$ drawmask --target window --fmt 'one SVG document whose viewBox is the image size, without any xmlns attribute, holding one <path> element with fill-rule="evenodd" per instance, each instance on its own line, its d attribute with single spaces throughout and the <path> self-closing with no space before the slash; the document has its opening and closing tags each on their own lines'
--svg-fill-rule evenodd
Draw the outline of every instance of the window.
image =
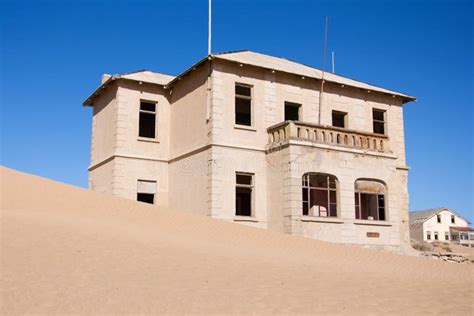
<svg viewBox="0 0 474 316">
<path fill-rule="evenodd" d="M 299 121 L 299 114 L 301 106 L 301 104 L 293 103 L 289 102 L 285 102 L 285 121 L 289 120 L 294 121 Z"/>
<path fill-rule="evenodd" d="M 346 126 L 346 119 L 347 113 L 338 111 L 332 111 L 332 126 L 337 127 L 345 128 Z"/>
<path fill-rule="evenodd" d="M 252 87 L 248 85 L 240 84 L 236 83 L 235 88 L 235 124 L 239 125 L 252 126 Z"/>
<path fill-rule="evenodd" d="M 151 204 L 155 204 L 156 185 L 156 181 L 142 180 L 138 180 L 137 183 L 137 201 Z"/>
<path fill-rule="evenodd" d="M 303 215 L 326 217 L 337 217 L 337 179 L 333 175 L 314 173 L 304 174 L 302 180 L 302 187 Z"/>
<path fill-rule="evenodd" d="M 453 215 L 451 215 L 451 223 L 454 224 L 455 224 L 455 216 Z"/>
<path fill-rule="evenodd" d="M 385 134 L 385 110 L 373 109 L 373 133 L 380 134 Z"/>
<path fill-rule="evenodd" d="M 382 221 L 386 220 L 385 185 L 380 182 L 371 180 L 357 180 L 355 183 L 355 215 L 356 219 L 369 220 L 377 220 Z"/>
<path fill-rule="evenodd" d="M 437 223 L 441 223 L 441 215 L 438 214 L 437 217 Z"/>
<path fill-rule="evenodd" d="M 438 232 L 434 232 L 434 239 L 436 240 L 440 239 L 438 237 Z"/>
<path fill-rule="evenodd" d="M 156 104 L 150 102 L 142 101 L 140 102 L 139 121 L 139 137 L 155 138 L 156 118 Z"/>
<path fill-rule="evenodd" d="M 449 236 L 449 232 L 445 232 L 445 240 L 448 241 L 450 240 Z"/>
<path fill-rule="evenodd" d="M 252 216 L 253 192 L 253 174 L 243 173 L 236 173 L 236 216 Z"/>
<path fill-rule="evenodd" d="M 431 233 L 432 232 L 428 231 L 426 233 L 426 238 L 427 240 L 431 240 Z"/>
</svg>

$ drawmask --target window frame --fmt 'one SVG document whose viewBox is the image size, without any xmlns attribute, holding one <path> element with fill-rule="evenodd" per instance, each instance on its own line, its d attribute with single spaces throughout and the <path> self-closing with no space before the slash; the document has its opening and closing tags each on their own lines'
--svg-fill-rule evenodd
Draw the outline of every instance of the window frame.
<svg viewBox="0 0 474 316">
<path fill-rule="evenodd" d="M 426 240 L 431 240 L 431 231 L 426 231 Z"/>
<path fill-rule="evenodd" d="M 158 125 L 157 127 L 158 119 L 158 102 L 156 101 L 147 100 L 143 99 L 140 99 L 139 103 L 138 122 L 138 137 L 139 139 L 150 140 L 157 140 L 158 138 Z M 141 127 L 140 117 L 142 113 L 147 114 L 153 114 L 155 122 L 154 127 L 154 137 L 142 136 L 140 134 L 140 125 Z M 143 111 L 141 107 L 142 103 L 146 103 L 153 104 L 155 105 L 155 109 L 154 111 L 144 110 Z"/>
<path fill-rule="evenodd" d="M 354 182 L 354 188 L 355 220 L 367 220 L 381 222 L 389 222 L 387 199 L 388 195 L 388 191 L 387 187 L 385 183 L 379 180 L 371 179 L 366 179 L 362 178 L 358 179 Z M 369 219 L 367 214 L 367 219 L 363 219 L 362 217 L 361 198 L 361 194 L 370 195 L 376 195 L 376 200 L 377 218 Z M 377 193 L 356 189 L 357 181 L 362 181 L 378 183 L 384 187 L 384 194 Z M 383 209 L 384 215 L 384 219 L 380 219 L 380 211 L 381 207 Z M 380 199 L 382 195 L 384 204 L 383 207 L 380 206 Z"/>
<path fill-rule="evenodd" d="M 254 128 L 255 123 L 254 114 L 254 104 L 253 100 L 254 94 L 254 85 L 239 82 L 235 82 L 234 85 L 234 126 L 246 129 L 250 128 Z M 237 118 L 237 113 L 236 109 L 237 105 L 237 99 L 242 99 L 251 101 L 250 102 L 250 125 L 240 124 L 236 122 Z M 243 95 L 239 94 L 237 94 L 236 89 L 237 86 L 243 87 L 250 88 L 250 96 Z"/>
<path fill-rule="evenodd" d="M 341 111 L 337 110 L 332 110 L 331 113 L 331 125 L 334 127 L 339 128 L 343 128 L 347 129 L 348 127 L 348 112 Z M 343 116 L 343 124 L 344 126 L 342 127 L 334 125 L 334 114 L 342 114 Z"/>
<path fill-rule="evenodd" d="M 439 240 L 439 235 L 437 231 L 435 231 L 434 234 L 434 240 L 437 241 Z"/>
<path fill-rule="evenodd" d="M 340 218 L 339 201 L 339 182 L 336 176 L 330 174 L 313 172 L 309 172 L 302 175 L 302 216 L 308 216 L 320 218 Z M 320 216 L 322 210 L 318 209 L 318 215 L 309 215 L 311 202 L 310 198 L 312 189 L 314 191 L 327 191 L 327 203 L 326 207 L 327 211 L 327 216 Z M 326 187 L 311 186 L 310 176 L 326 176 Z M 335 205 L 336 214 L 335 216 L 331 216 L 331 205 Z M 331 203 L 331 192 L 334 192 L 335 196 L 335 202 Z M 330 178 L 333 178 L 335 184 L 335 188 L 331 188 L 331 183 Z M 307 190 L 307 200 L 304 199 L 304 191 Z M 305 213 L 305 202 L 307 205 L 306 215 Z"/>
<path fill-rule="evenodd" d="M 382 135 L 387 135 L 387 111 L 382 109 L 374 108 L 372 108 L 372 116 L 373 128 L 372 132 L 375 134 Z M 379 133 L 375 131 L 375 123 L 382 123 L 383 125 L 383 133 Z M 383 115 L 383 121 L 375 119 L 375 115 L 373 114 L 376 112 L 381 112 Z"/>
<path fill-rule="evenodd" d="M 301 115 L 302 113 L 302 104 L 294 102 L 288 101 L 284 101 L 284 121 L 302 121 Z M 286 117 L 286 110 L 287 106 L 291 107 L 295 107 L 298 108 L 298 120 L 288 120 Z"/>
<path fill-rule="evenodd" d="M 450 233 L 449 232 L 445 232 L 445 240 L 448 241 L 450 240 Z"/>
<path fill-rule="evenodd" d="M 455 220 L 455 215 L 451 215 L 451 224 L 455 224 L 456 223 Z"/>
<path fill-rule="evenodd" d="M 254 218 L 255 216 L 255 203 L 254 199 L 255 193 L 255 174 L 253 173 L 237 171 L 235 173 L 235 196 L 234 194 L 235 201 L 234 206 L 235 204 L 234 216 L 237 217 L 250 218 Z M 238 187 L 242 188 L 246 188 L 250 189 L 250 215 L 238 215 L 237 212 L 237 204 L 236 206 L 237 198 L 237 189 Z M 250 176 L 251 182 L 251 184 L 239 184 L 237 181 L 237 176 L 239 175 Z"/>
<path fill-rule="evenodd" d="M 153 203 L 143 202 L 150 204 L 155 205 L 157 201 L 156 199 L 157 197 L 157 190 L 158 182 L 157 180 L 137 179 L 137 188 L 136 192 L 137 200 L 138 202 L 138 196 L 141 194 L 146 194 L 153 195 Z M 153 193 L 141 191 L 139 188 L 141 183 L 147 183 L 152 184 L 154 185 L 153 192 Z"/>
<path fill-rule="evenodd" d="M 442 223 L 441 215 L 439 214 L 436 215 L 437 223 Z"/>
</svg>

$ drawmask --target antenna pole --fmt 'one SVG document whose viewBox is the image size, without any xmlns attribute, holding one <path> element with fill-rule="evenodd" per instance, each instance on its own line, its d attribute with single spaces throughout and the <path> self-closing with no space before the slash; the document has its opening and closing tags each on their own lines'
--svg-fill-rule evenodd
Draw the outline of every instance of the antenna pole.
<svg viewBox="0 0 474 316">
<path fill-rule="evenodd" d="M 332 50 L 332 73 L 335 73 L 335 57 L 334 50 Z"/>
<path fill-rule="evenodd" d="M 211 48 L 212 30 L 212 0 L 208 0 L 208 55 L 211 55 L 212 50 Z"/>
<path fill-rule="evenodd" d="M 322 68 L 322 72 L 321 85 L 319 103 L 318 123 L 319 124 L 321 124 L 321 113 L 323 102 L 324 82 L 325 67 L 326 57 L 327 36 L 328 22 L 328 16 L 326 16 L 325 21 L 325 25 L 324 44 L 323 59 Z"/>
</svg>

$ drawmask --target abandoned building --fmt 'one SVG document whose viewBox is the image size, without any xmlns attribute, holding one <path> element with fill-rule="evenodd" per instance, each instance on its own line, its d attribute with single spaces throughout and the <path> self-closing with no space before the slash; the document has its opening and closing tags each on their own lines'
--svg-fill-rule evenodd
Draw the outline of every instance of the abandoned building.
<svg viewBox="0 0 474 316">
<path fill-rule="evenodd" d="M 220 219 L 331 242 L 368 245 L 396 250 L 409 240 L 407 179 L 408 171 L 405 160 L 403 109 L 405 103 L 415 101 L 414 97 L 316 69 L 296 62 L 249 51 L 210 54 L 176 77 L 144 70 L 118 75 L 103 75 L 101 86 L 87 98 L 83 105 L 93 107 L 91 162 L 89 169 L 89 185 L 92 190 Z"/>
<path fill-rule="evenodd" d="M 448 208 L 443 207 L 441 208 L 437 208 L 419 211 L 414 211 L 409 213 L 411 239 L 412 238 L 419 241 L 434 242 L 439 241 L 453 243 L 474 248 L 474 229 L 469 226 L 470 222 L 466 219 L 462 217 L 452 210 Z"/>
</svg>

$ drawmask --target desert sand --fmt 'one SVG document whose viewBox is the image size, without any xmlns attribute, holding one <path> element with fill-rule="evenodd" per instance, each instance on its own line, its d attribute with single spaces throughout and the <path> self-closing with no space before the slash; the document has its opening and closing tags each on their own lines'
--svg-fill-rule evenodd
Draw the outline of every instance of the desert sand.
<svg viewBox="0 0 474 316">
<path fill-rule="evenodd" d="M 181 313 L 245 313 L 268 314 L 272 313 L 381 314 L 455 314 L 472 315 L 474 310 L 474 266 L 441 262 L 421 257 L 412 257 L 307 239 L 220 221 L 101 194 L 1 167 L 1 234 L 2 314 L 55 314 Z"/>
</svg>

